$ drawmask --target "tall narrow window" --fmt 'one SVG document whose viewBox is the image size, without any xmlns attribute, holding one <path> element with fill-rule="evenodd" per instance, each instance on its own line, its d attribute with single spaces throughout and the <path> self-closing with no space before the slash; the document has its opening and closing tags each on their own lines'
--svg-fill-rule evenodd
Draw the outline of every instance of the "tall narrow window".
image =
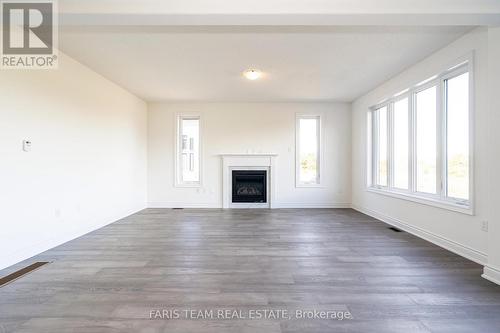
<svg viewBox="0 0 500 333">
<path fill-rule="evenodd" d="M 419 192 L 437 194 L 437 112 L 436 108 L 437 104 L 437 87 L 433 86 L 415 94 L 416 104 L 416 190 Z"/>
<path fill-rule="evenodd" d="M 297 185 L 318 185 L 320 182 L 320 146 L 321 142 L 320 138 L 321 126 L 320 116 L 301 115 L 297 117 Z"/>
<path fill-rule="evenodd" d="M 394 136 L 393 141 L 393 145 L 394 187 L 400 189 L 408 189 L 409 181 L 409 111 L 408 98 L 404 98 L 394 103 L 393 122 L 393 130 Z"/>
<path fill-rule="evenodd" d="M 449 197 L 466 200 L 469 199 L 469 74 L 465 73 L 458 76 L 445 80 L 446 105 L 447 127 L 446 139 L 447 147 L 446 169 L 447 175 L 447 196 Z"/>
<path fill-rule="evenodd" d="M 195 186 L 200 184 L 200 118 L 197 116 L 186 116 L 180 115 L 177 120 L 178 126 L 178 135 L 177 144 L 178 158 L 176 170 L 177 185 Z"/>
<path fill-rule="evenodd" d="M 377 155 L 378 167 L 377 184 L 381 186 L 388 186 L 388 122 L 388 112 L 387 107 L 383 107 L 378 110 L 378 157 Z"/>
</svg>

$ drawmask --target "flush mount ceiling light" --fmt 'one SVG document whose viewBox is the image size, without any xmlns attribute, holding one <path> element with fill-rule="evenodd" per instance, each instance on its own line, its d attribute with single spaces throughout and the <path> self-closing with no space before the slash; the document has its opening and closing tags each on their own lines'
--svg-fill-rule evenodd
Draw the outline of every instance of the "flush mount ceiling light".
<svg viewBox="0 0 500 333">
<path fill-rule="evenodd" d="M 256 69 L 248 69 L 250 70 L 246 70 L 243 74 L 248 80 L 255 80 L 259 79 L 262 75 L 262 72 Z"/>
</svg>

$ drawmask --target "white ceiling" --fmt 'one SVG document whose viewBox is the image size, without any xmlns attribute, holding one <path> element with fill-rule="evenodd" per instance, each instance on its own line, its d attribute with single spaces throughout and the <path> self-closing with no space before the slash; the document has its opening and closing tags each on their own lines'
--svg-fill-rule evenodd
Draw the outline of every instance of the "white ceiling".
<svg viewBox="0 0 500 333">
<path fill-rule="evenodd" d="M 59 46 L 66 53 L 147 101 L 351 101 L 464 34 L 471 28 L 458 27 L 288 27 L 66 27 L 61 30 Z M 266 74 L 262 80 L 248 81 L 240 74 L 247 68 L 259 68 Z"/>
</svg>

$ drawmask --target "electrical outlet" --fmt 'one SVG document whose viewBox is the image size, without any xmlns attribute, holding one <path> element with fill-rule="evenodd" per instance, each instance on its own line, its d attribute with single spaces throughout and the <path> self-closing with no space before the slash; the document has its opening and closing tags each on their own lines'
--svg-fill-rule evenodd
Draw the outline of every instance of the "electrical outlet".
<svg viewBox="0 0 500 333">
<path fill-rule="evenodd" d="M 31 148 L 32 144 L 30 140 L 23 140 L 23 151 L 28 152 L 32 151 L 31 150 Z"/>
<path fill-rule="evenodd" d="M 485 232 L 488 232 L 488 221 L 482 221 L 481 224 L 481 230 Z"/>
</svg>

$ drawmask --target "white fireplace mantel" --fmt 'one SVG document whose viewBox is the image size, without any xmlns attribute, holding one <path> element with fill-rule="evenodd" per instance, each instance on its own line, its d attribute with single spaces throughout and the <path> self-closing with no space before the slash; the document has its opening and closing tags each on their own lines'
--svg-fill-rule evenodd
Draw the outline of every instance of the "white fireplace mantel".
<svg viewBox="0 0 500 333">
<path fill-rule="evenodd" d="M 272 153 L 227 153 L 225 154 L 219 154 L 219 156 L 226 157 L 246 157 L 244 158 L 251 157 L 274 157 L 278 156 L 278 154 Z"/>
<path fill-rule="evenodd" d="M 276 200 L 275 171 L 275 159 L 278 154 L 270 153 L 242 154 L 234 153 L 228 153 L 226 154 L 220 154 L 222 162 L 222 180 L 223 208 L 273 208 Z M 232 179 L 231 175 L 233 170 L 267 170 L 267 203 L 263 204 L 259 204 L 249 203 L 251 204 L 232 203 L 231 197 L 232 191 Z"/>
</svg>

